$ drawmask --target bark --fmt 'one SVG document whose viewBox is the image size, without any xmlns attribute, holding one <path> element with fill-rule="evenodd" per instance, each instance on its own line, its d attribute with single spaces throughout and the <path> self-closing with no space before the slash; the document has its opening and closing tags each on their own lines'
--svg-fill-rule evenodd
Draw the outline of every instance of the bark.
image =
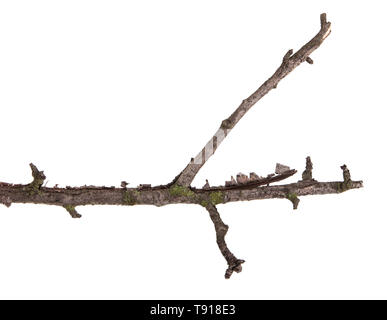
<svg viewBox="0 0 387 320">
<path fill-rule="evenodd" d="M 297 172 L 277 163 L 276 174 L 271 174 L 264 178 L 252 173 L 250 181 L 245 175 L 239 182 L 230 181 L 228 185 L 209 187 L 208 180 L 203 188 L 192 188 L 191 184 L 197 173 L 207 160 L 213 154 L 229 132 L 253 105 L 272 89 L 277 88 L 277 83 L 304 61 L 310 64 L 314 63 L 309 55 L 318 48 L 330 32 L 330 23 L 326 21 L 326 14 L 321 14 L 321 27 L 316 36 L 295 53 L 291 49 L 286 53 L 280 66 L 270 78 L 266 81 L 231 114 L 229 118 L 225 119 L 216 133 L 201 151 L 172 182 L 159 186 L 141 185 L 136 188 L 127 188 L 127 183 L 123 180 L 120 187 L 89 186 L 60 188 L 43 186 L 46 177 L 43 171 L 39 171 L 35 164 L 30 164 L 33 181 L 27 184 L 15 184 L 0 182 L 0 202 L 9 208 L 12 203 L 28 203 L 52 205 L 63 207 L 73 218 L 81 218 L 75 207 L 87 205 L 150 205 L 161 206 L 180 203 L 200 205 L 208 211 L 215 228 L 217 244 L 228 265 L 225 276 L 228 279 L 233 273 L 242 271 L 241 264 L 245 261 L 236 258 L 228 248 L 225 239 L 228 227 L 222 220 L 217 209 L 216 205 L 239 201 L 246 201 L 264 199 L 285 199 L 291 201 L 293 209 L 297 209 L 300 201 L 299 197 L 310 195 L 343 193 L 348 190 L 363 187 L 362 181 L 352 181 L 349 170 L 346 165 L 342 165 L 343 175 L 343 181 L 320 182 L 312 178 L 313 165 L 309 156 L 306 160 L 306 167 L 301 180 L 294 183 L 279 185 L 269 185 L 292 176 Z"/>
<path fill-rule="evenodd" d="M 12 203 L 29 203 L 62 206 L 68 211 L 74 212 L 74 207 L 88 205 L 150 205 L 161 206 L 180 203 L 191 204 L 198 204 L 206 207 L 206 203 L 221 204 L 238 201 L 246 201 L 264 199 L 288 199 L 289 195 L 305 196 L 310 195 L 337 194 L 348 190 L 362 187 L 362 181 L 346 181 L 320 182 L 312 180 L 287 184 L 270 186 L 238 185 L 232 188 L 223 186 L 213 187 L 206 189 L 201 188 L 183 187 L 176 185 L 165 185 L 144 189 L 138 188 L 100 187 L 92 186 L 59 188 L 49 187 L 41 187 L 35 190 L 30 190 L 30 184 L 18 184 L 0 183 L 0 202 L 9 207 Z"/>
</svg>

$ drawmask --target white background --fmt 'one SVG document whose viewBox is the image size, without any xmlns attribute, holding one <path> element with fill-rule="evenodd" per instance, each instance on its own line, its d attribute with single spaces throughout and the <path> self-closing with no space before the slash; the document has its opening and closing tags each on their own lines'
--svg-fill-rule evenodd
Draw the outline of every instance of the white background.
<svg viewBox="0 0 387 320">
<path fill-rule="evenodd" d="M 241 273 L 226 281 L 224 275 L 226 264 L 217 247 L 212 222 L 203 207 L 186 205 L 121 207 L 101 206 L 79 207 L 82 219 L 72 219 L 63 208 L 29 204 L 14 204 L 9 208 L 0 206 L 0 298 L 75 299 L 207 298 L 294 299 L 387 298 L 387 241 L 385 123 L 386 22 L 383 1 L 27 1 L 0 1 L 0 134 L 1 138 L 0 181 L 25 184 L 31 181 L 29 162 L 35 163 L 47 175 L 48 185 L 118 185 L 125 179 L 134 187 L 141 183 L 161 184 L 170 182 L 200 150 L 227 116 L 250 94 L 276 70 L 288 48 L 298 49 L 319 31 L 319 14 L 326 11 L 333 32 L 313 55 L 314 65 L 302 64 L 246 114 L 197 176 L 193 185 L 202 186 L 207 177 L 212 185 L 222 184 L 234 173 L 255 171 L 263 176 L 274 171 L 276 161 L 300 170 L 289 182 L 300 180 L 306 156 L 310 155 L 314 164 L 314 177 L 321 181 L 342 180 L 341 164 L 347 164 L 354 180 L 364 180 L 364 188 L 337 195 L 302 197 L 298 211 L 293 211 L 288 200 L 271 200 L 235 203 L 217 206 L 230 229 L 226 240 L 237 257 L 247 260 Z"/>
</svg>

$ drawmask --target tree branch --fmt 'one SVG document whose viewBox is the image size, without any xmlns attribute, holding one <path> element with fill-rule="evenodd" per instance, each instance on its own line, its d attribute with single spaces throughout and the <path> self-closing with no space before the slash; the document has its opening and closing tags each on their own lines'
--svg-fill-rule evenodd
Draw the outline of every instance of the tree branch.
<svg viewBox="0 0 387 320">
<path fill-rule="evenodd" d="M 207 181 L 203 188 L 191 188 L 191 183 L 200 169 L 217 148 L 231 130 L 253 105 L 272 89 L 276 88 L 278 83 L 282 79 L 300 64 L 305 61 L 312 64 L 313 62 L 309 55 L 318 48 L 330 32 L 330 23 L 326 21 L 326 15 L 320 15 L 321 28 L 317 35 L 293 55 L 293 50 L 289 50 L 284 56 L 281 65 L 270 78 L 266 81 L 231 114 L 229 118 L 223 120 L 219 129 L 202 150 L 173 181 L 168 184 L 153 187 L 149 185 L 140 185 L 136 188 L 127 188 L 128 183 L 122 180 L 121 187 L 102 187 L 91 186 L 59 188 L 42 186 L 46 177 L 43 171 L 39 171 L 34 164 L 30 163 L 33 181 L 27 184 L 15 184 L 0 182 L 0 202 L 9 208 L 12 203 L 33 203 L 59 206 L 63 208 L 74 218 L 82 217 L 76 210 L 76 206 L 91 205 L 150 205 L 161 206 L 180 203 L 201 205 L 208 211 L 215 227 L 217 243 L 228 264 L 225 277 L 229 278 L 233 272 L 241 272 L 241 264 L 245 261 L 236 258 L 227 247 L 225 240 L 228 227 L 222 220 L 217 210 L 217 205 L 231 202 L 264 199 L 283 199 L 290 200 L 293 205 L 293 209 L 297 209 L 302 196 L 322 194 L 335 194 L 362 187 L 362 181 L 352 181 L 350 172 L 346 165 L 342 165 L 343 175 L 343 181 L 320 182 L 314 179 L 312 175 L 313 166 L 310 157 L 306 157 L 306 167 L 302 175 L 302 180 L 294 183 L 279 185 L 269 185 L 294 175 L 296 171 L 278 163 L 274 174 L 270 174 L 266 177 L 260 177 L 254 173 L 250 173 L 250 178 L 243 174 L 238 174 L 236 181 L 233 177 L 223 185 L 210 187 Z"/>
<path fill-rule="evenodd" d="M 272 89 L 276 88 L 279 82 L 300 64 L 306 60 L 311 65 L 313 62 L 309 55 L 320 46 L 331 31 L 331 23 L 326 21 L 326 13 L 320 14 L 320 21 L 321 27 L 319 32 L 313 38 L 294 54 L 291 48 L 284 56 L 280 66 L 271 77 L 262 84 L 257 90 L 241 103 L 239 107 L 226 119 L 222 121 L 220 127 L 212 138 L 208 142 L 195 158 L 193 158 L 179 175 L 176 183 L 182 186 L 190 186 L 193 180 L 201 168 L 213 154 L 231 130 L 247 112 L 247 111 Z"/>
<path fill-rule="evenodd" d="M 149 187 L 140 186 L 136 188 L 95 186 L 71 187 L 62 188 L 41 186 L 36 192 L 31 192 L 30 184 L 13 184 L 0 182 L 0 202 L 9 206 L 13 203 L 30 203 L 62 206 L 68 211 L 72 211 L 76 206 L 91 205 L 150 205 L 161 206 L 181 203 L 201 205 L 205 207 L 210 203 L 214 205 L 232 202 L 265 199 L 288 199 L 290 193 L 299 196 L 326 194 L 335 194 L 362 187 L 362 181 L 351 181 L 348 168 L 344 165 L 343 173 L 344 181 L 320 182 L 313 180 L 302 180 L 295 183 L 271 186 L 267 185 L 268 181 L 278 181 L 280 175 L 264 179 L 265 186 L 261 186 L 259 181 L 255 183 L 238 184 L 234 186 L 218 186 L 207 188 L 196 188 L 179 186 L 175 184 L 171 184 Z"/>
</svg>

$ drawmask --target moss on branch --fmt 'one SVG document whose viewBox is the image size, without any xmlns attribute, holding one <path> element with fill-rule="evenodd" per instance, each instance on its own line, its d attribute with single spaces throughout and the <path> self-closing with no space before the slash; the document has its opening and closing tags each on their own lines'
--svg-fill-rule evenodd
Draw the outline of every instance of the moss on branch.
<svg viewBox="0 0 387 320">
<path fill-rule="evenodd" d="M 174 184 L 169 188 L 169 192 L 171 196 L 176 197 L 187 197 L 192 198 L 196 195 L 195 194 L 190 188 L 176 184 Z"/>
</svg>

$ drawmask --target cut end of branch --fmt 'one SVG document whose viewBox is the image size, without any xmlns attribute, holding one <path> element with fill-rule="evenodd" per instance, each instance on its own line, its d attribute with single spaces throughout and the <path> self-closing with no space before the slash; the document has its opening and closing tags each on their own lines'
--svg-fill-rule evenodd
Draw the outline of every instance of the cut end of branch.
<svg viewBox="0 0 387 320">
<path fill-rule="evenodd" d="M 320 13 L 320 19 L 321 27 L 325 26 L 327 23 L 326 13 L 322 13 L 321 15 Z"/>
<path fill-rule="evenodd" d="M 322 35 L 322 40 L 323 40 L 330 34 L 331 30 L 331 23 L 327 21 L 326 14 L 327 13 L 322 13 L 320 16 L 321 31 L 322 29 L 324 32 L 323 37 Z"/>
<path fill-rule="evenodd" d="M 309 57 L 308 58 L 307 56 L 306 61 L 308 64 L 313 64 L 314 63 L 312 59 Z"/>
<path fill-rule="evenodd" d="M 302 180 L 305 181 L 312 181 L 313 179 L 312 173 L 313 167 L 313 162 L 312 164 L 311 159 L 309 155 L 307 158 L 306 156 L 306 163 L 305 170 L 302 174 Z"/>
<path fill-rule="evenodd" d="M 246 260 L 237 259 L 234 264 L 229 266 L 229 267 L 226 271 L 225 275 L 225 279 L 230 279 L 230 278 L 233 273 L 233 272 L 240 273 L 242 270 L 242 265 L 245 261 Z"/>
</svg>

